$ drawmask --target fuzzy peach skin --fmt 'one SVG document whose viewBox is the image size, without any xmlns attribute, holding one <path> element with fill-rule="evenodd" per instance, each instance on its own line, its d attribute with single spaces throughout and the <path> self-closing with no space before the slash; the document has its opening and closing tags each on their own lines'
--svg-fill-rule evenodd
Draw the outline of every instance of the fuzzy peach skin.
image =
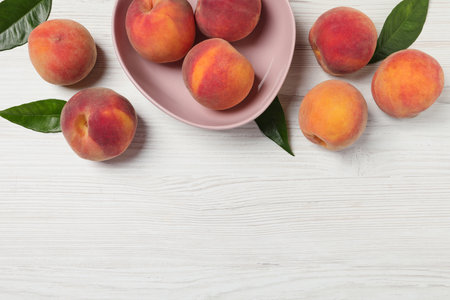
<svg viewBox="0 0 450 300">
<path fill-rule="evenodd" d="M 61 128 L 65 138 L 73 150 L 82 158 L 95 161 L 104 161 L 115 157 L 121 154 L 127 149 L 134 137 L 137 125 L 137 116 L 133 107 L 129 101 L 112 90 L 104 88 L 89 88 L 79 92 L 72 97 L 63 108 L 61 115 Z"/>
<path fill-rule="evenodd" d="M 88 30 L 80 24 L 72 20 L 60 19 L 56 19 L 42 23 L 33 30 L 29 36 L 28 41 L 28 48 L 31 61 L 36 70 L 43 79 L 50 83 L 57 85 L 71 85 L 76 83 L 85 78 L 94 67 L 97 57 L 97 50 L 94 40 Z"/>
<path fill-rule="evenodd" d="M 302 101 L 299 112 L 299 120 L 300 128 L 306 138 L 312 142 L 331 150 L 337 151 L 346 148 L 355 142 L 362 134 L 366 127 L 368 116 L 368 111 L 366 102 L 361 93 L 352 85 L 343 81 L 337 80 L 330 80 L 321 83 L 310 90 Z"/>
<path fill-rule="evenodd" d="M 360 11 L 349 7 L 338 7 L 330 10 L 321 15 L 314 24 L 309 33 L 309 42 L 319 63 L 326 72 L 332 75 L 341 75 L 351 73 L 356 71 L 367 65 L 371 59 L 375 51 L 377 43 L 377 32 L 375 27 L 370 18 Z"/>
<path fill-rule="evenodd" d="M 199 103 L 208 108 L 215 110 L 223 110 L 228 109 L 242 102 L 248 95 L 253 85 L 255 76 L 253 68 L 250 62 L 232 46 L 226 40 L 214 38 L 204 41 L 195 46 L 187 55 L 183 63 L 182 70 L 184 81 L 191 94 Z"/>
<path fill-rule="evenodd" d="M 213 38 L 221 38 L 231 42 L 243 39 L 249 35 L 255 28 L 259 22 L 262 8 L 261 0 L 199 0 L 197 3 L 195 15 L 197 25 L 201 32 L 208 37 Z"/>
<path fill-rule="evenodd" d="M 126 18 L 126 30 L 130 43 L 141 56 L 153 62 L 160 63 L 164 63 L 177 61 L 183 58 L 191 48 L 195 39 L 196 30 L 194 16 L 191 5 L 185 0 L 134 0 L 130 5 L 127 11 Z"/>
<path fill-rule="evenodd" d="M 409 49 L 394 53 L 387 58 L 381 63 L 372 80 L 372 94 L 375 101 L 381 110 L 393 117 L 400 118 L 408 118 L 413 117 L 430 107 L 441 94 L 444 86 L 444 73 L 442 68 L 438 62 L 431 56 L 418 50 Z"/>
</svg>

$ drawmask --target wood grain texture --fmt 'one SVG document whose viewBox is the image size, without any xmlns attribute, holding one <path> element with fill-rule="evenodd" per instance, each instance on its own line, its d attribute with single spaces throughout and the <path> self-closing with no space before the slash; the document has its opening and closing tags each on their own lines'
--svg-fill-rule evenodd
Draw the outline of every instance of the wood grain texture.
<svg viewBox="0 0 450 300">
<path fill-rule="evenodd" d="M 370 116 L 366 133 L 351 149 L 337 153 L 327 152 L 308 142 L 298 129 L 297 114 L 302 97 L 316 84 L 330 77 L 320 69 L 307 42 L 307 34 L 315 19 L 326 10 L 339 5 L 353 6 L 368 14 L 380 31 L 385 18 L 398 1 L 388 0 L 372 1 L 290 0 L 297 24 L 297 41 L 293 64 L 279 97 L 285 109 L 295 158 L 290 157 L 261 135 L 254 123 L 224 132 L 208 131 L 188 126 L 169 117 L 150 104 L 130 83 L 116 60 L 109 33 L 114 0 L 55 0 L 50 18 L 71 18 L 88 27 L 99 47 L 99 60 L 89 79 L 69 88 L 51 86 L 40 79 L 29 61 L 26 46 L 0 53 L 0 109 L 48 97 L 68 99 L 77 91 L 88 86 L 111 87 L 131 100 L 138 113 L 140 123 L 135 141 L 124 155 L 110 162 L 96 163 L 81 160 L 74 155 L 60 134 L 40 135 L 0 119 L 0 299 L 114 299 L 289 300 L 418 299 L 449 300 L 450 293 L 450 90 L 447 82 L 443 94 L 433 107 L 415 119 L 398 121 L 386 116 L 376 106 L 370 94 L 370 83 L 376 64 L 345 78 L 359 88 L 368 102 Z M 448 32 L 450 9 L 449 0 L 432 0 L 423 33 L 413 46 L 434 56 L 442 65 L 446 74 L 450 74 L 450 36 Z"/>
</svg>

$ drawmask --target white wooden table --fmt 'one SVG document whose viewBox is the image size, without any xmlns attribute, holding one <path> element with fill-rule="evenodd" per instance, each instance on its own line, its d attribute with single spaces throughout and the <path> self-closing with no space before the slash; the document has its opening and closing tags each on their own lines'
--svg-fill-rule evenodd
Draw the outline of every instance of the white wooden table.
<svg viewBox="0 0 450 300">
<path fill-rule="evenodd" d="M 398 121 L 388 117 L 377 108 L 370 93 L 370 81 L 377 66 L 368 66 L 359 73 L 344 78 L 360 88 L 368 103 L 370 116 L 366 134 L 351 148 L 339 153 L 328 152 L 307 141 L 298 129 L 297 114 L 302 97 L 316 84 L 330 78 L 319 67 L 307 42 L 307 34 L 315 19 L 328 8 L 343 5 L 356 7 L 371 16 L 379 32 L 385 19 L 398 0 L 363 1 L 290 0 L 297 23 L 297 44 L 291 70 L 279 96 L 285 109 L 295 158 L 289 156 L 261 134 L 253 122 L 235 130 L 217 132 L 194 128 L 173 119 L 157 109 L 137 91 L 122 71 L 113 51 L 110 26 L 114 0 L 55 0 L 50 18 L 69 18 L 79 21 L 90 30 L 100 49 L 97 66 L 89 78 L 73 87 L 56 87 L 42 81 L 29 62 L 26 46 L 0 53 L 0 109 L 39 99 L 54 98 L 68 99 L 80 89 L 91 86 L 110 87 L 130 99 L 139 114 L 140 126 L 131 148 L 119 159 L 103 163 L 84 161 L 74 154 L 60 134 L 44 135 L 27 130 L 0 119 L 0 299 L 190 299 L 265 300 L 272 299 L 345 300 L 450 299 L 450 91 L 448 82 L 443 94 L 433 107 L 415 119 Z M 414 47 L 435 56 L 450 78 L 450 1 L 432 0 L 426 25 Z"/>
</svg>

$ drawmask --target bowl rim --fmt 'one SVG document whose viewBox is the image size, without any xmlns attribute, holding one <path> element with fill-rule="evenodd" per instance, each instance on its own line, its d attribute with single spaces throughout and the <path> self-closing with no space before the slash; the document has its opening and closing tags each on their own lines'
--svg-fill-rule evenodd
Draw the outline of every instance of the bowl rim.
<svg viewBox="0 0 450 300">
<path fill-rule="evenodd" d="M 289 20 L 293 30 L 289 47 L 289 62 L 287 66 L 280 77 L 280 80 L 275 85 L 267 98 L 272 99 L 271 101 L 265 101 L 261 108 L 241 121 L 223 125 L 206 125 L 193 122 L 183 118 L 178 115 L 173 113 L 164 107 L 157 101 L 150 96 L 136 81 L 126 66 L 124 61 L 119 53 L 117 41 L 115 33 L 115 26 L 117 18 L 119 1 L 120 2 L 125 0 L 116 0 L 113 10 L 113 14 L 111 24 L 113 46 L 115 54 L 119 61 L 120 66 L 134 86 L 138 89 L 140 93 L 159 109 L 168 115 L 175 119 L 183 122 L 194 127 L 213 130 L 226 130 L 240 127 L 257 119 L 274 101 L 282 87 L 290 70 L 294 54 L 296 42 L 296 26 L 295 17 L 289 2 L 289 0 L 282 0 L 282 3 L 286 6 L 290 13 L 290 17 Z"/>
</svg>

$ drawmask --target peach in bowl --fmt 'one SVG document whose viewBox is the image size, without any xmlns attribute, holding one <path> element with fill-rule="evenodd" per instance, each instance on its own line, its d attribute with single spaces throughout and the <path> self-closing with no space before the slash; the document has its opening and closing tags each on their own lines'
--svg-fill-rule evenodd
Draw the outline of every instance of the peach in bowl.
<svg viewBox="0 0 450 300">
<path fill-rule="evenodd" d="M 249 61 L 254 70 L 254 82 L 249 94 L 243 101 L 229 109 L 221 110 L 216 110 L 206 107 L 195 100 L 186 86 L 183 78 L 182 69 L 183 59 L 173 62 L 163 64 L 150 61 L 139 54 L 132 46 L 127 35 L 126 26 L 126 17 L 128 8 L 133 0 L 117 0 L 113 16 L 112 32 L 115 50 L 120 63 L 128 77 L 143 95 L 156 106 L 169 115 L 185 123 L 202 128 L 220 130 L 235 128 L 252 121 L 265 111 L 277 95 L 287 75 L 292 59 L 295 46 L 296 29 L 295 22 L 288 0 L 262 0 L 261 16 L 257 25 L 250 35 L 237 42 L 230 43 L 233 47 Z M 206 39 L 198 30 L 195 45 Z M 197 8 L 197 0 L 188 0 L 191 7 Z"/>
</svg>

